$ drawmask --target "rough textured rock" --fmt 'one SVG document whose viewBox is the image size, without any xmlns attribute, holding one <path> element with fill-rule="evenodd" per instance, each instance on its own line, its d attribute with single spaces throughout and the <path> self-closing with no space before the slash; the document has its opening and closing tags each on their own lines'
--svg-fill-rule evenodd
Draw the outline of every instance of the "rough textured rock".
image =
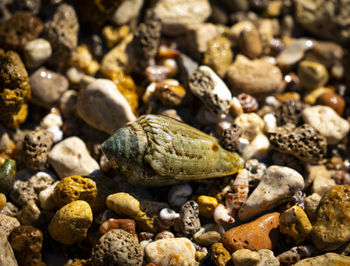
<svg viewBox="0 0 350 266">
<path fill-rule="evenodd" d="M 27 11 L 18 11 L 8 20 L 0 24 L 0 46 L 5 49 L 9 49 L 18 51 L 22 51 L 26 43 L 37 38 L 43 29 L 43 25 L 40 19 Z"/>
<path fill-rule="evenodd" d="M 301 113 L 302 111 L 305 107 L 303 103 L 299 101 L 292 100 L 288 100 L 283 102 L 277 108 L 275 112 L 275 113 L 277 120 L 277 124 L 281 126 L 282 126 L 289 123 L 290 124 L 297 126 L 301 124 L 302 120 Z"/>
<path fill-rule="evenodd" d="M 8 216 L 4 214 L 0 213 L 0 234 L 5 234 L 6 237 L 8 237 L 13 230 L 14 229 L 19 226 L 20 226 L 20 223 L 17 218 Z"/>
<path fill-rule="evenodd" d="M 242 133 L 241 135 L 242 137 L 247 139 L 250 141 L 254 139 L 257 135 L 263 131 L 265 124 L 264 120 L 259 116 L 255 113 L 243 113 L 235 118 L 234 122 L 237 126 L 241 128 Z"/>
<path fill-rule="evenodd" d="M 180 221 L 182 232 L 186 235 L 191 235 L 197 232 L 200 228 L 199 210 L 198 205 L 195 201 L 189 201 L 185 203 L 185 204 L 181 206 L 180 213 Z"/>
<path fill-rule="evenodd" d="M 99 166 L 97 162 L 90 156 L 85 144 L 82 140 L 77 137 L 71 137 L 67 138 L 54 146 L 49 154 L 49 162 L 55 170 L 59 177 L 62 178 L 74 175 L 88 175 L 93 172 L 99 170 Z"/>
<path fill-rule="evenodd" d="M 35 170 L 43 170 L 46 166 L 48 155 L 49 152 L 53 143 L 53 134 L 45 129 L 38 129 L 31 132 L 26 135 L 23 142 L 23 153 L 25 164 L 28 168 Z"/>
<path fill-rule="evenodd" d="M 244 224 L 238 226 L 230 229 L 222 235 L 221 241 L 226 249 L 231 253 L 235 252 L 236 250 L 244 248 L 249 249 L 255 251 L 262 249 L 272 249 L 277 243 L 278 237 L 278 233 L 277 229 L 279 225 L 279 218 L 280 214 L 275 212 L 275 213 L 266 214 L 251 222 Z"/>
<path fill-rule="evenodd" d="M 50 108 L 54 106 L 60 98 L 64 92 L 68 89 L 69 85 L 68 81 L 66 77 L 56 72 L 48 70 L 43 66 L 30 75 L 30 82 L 32 90 L 32 97 L 31 101 L 36 104 L 42 106 L 46 108 Z"/>
<path fill-rule="evenodd" d="M 21 223 L 21 225 L 31 225 L 36 226 L 41 224 L 42 223 L 42 219 L 40 219 L 41 212 L 34 200 L 31 200 L 27 202 L 26 203 L 19 212 L 17 216 Z"/>
<path fill-rule="evenodd" d="M 280 232 L 288 235 L 292 238 L 293 238 L 296 243 L 302 243 L 308 236 L 311 232 L 312 228 L 312 226 L 306 214 L 302 208 L 296 205 L 292 207 L 283 212 L 280 216 Z"/>
<path fill-rule="evenodd" d="M 131 234 L 121 229 L 112 229 L 101 237 L 96 244 L 92 251 L 91 257 L 91 261 L 93 265 L 120 265 L 141 266 L 143 262 L 143 250 L 139 244 L 136 238 Z"/>
<path fill-rule="evenodd" d="M 129 104 L 112 81 L 104 79 L 97 79 L 85 88 L 81 89 L 78 95 L 77 112 L 82 119 L 91 126 L 105 132 L 112 134 L 118 129 L 123 126 L 128 122 L 134 121 L 136 118 L 132 112 Z"/>
<path fill-rule="evenodd" d="M 219 138 L 221 146 L 230 151 L 235 151 L 238 149 L 239 139 L 241 137 L 243 129 L 238 125 L 234 123 L 230 127 L 223 130 L 222 131 Z"/>
<path fill-rule="evenodd" d="M 245 93 L 250 94 L 255 97 L 260 98 L 280 91 L 282 82 L 282 74 L 279 68 L 273 65 L 265 60 L 260 59 L 250 60 L 242 55 L 238 55 L 234 63 L 227 70 L 226 78 L 230 87 L 237 93 Z"/>
<path fill-rule="evenodd" d="M 315 129 L 308 124 L 303 124 L 303 125 L 294 129 L 290 131 L 287 131 L 283 128 L 277 128 L 276 132 L 271 132 L 269 135 L 269 140 L 273 148 L 282 153 L 290 154 L 305 162 L 315 163 L 322 162 L 326 156 L 327 148 L 327 142 L 325 137 L 317 132 Z"/>
<path fill-rule="evenodd" d="M 224 266 L 230 261 L 231 257 L 229 252 L 224 248 L 222 243 L 214 243 L 211 247 L 211 260 L 214 262 L 216 266 Z"/>
<path fill-rule="evenodd" d="M 16 259 L 12 248 L 8 240 L 7 241 L 7 236 L 2 232 L 0 232 L 0 265 L 17 266 L 18 264 Z"/>
<path fill-rule="evenodd" d="M 309 124 L 319 132 L 327 138 L 327 144 L 336 144 L 340 142 L 347 134 L 349 132 L 350 128 L 349 122 L 344 119 L 337 114 L 333 109 L 327 106 L 316 105 L 311 107 L 305 108 L 302 112 L 302 116 L 304 121 Z"/>
<path fill-rule="evenodd" d="M 215 38 L 207 43 L 207 48 L 204 55 L 203 64 L 207 65 L 211 68 L 223 79 L 226 74 L 227 70 L 231 64 L 233 59 L 233 53 L 231 49 L 231 42 L 226 37 L 221 36 L 216 38 Z"/>
<path fill-rule="evenodd" d="M 20 56 L 15 52 L 11 51 L 5 52 L 0 48 L 0 83 L 3 87 L 0 93 L 0 123 L 1 121 L 6 128 L 17 128 L 21 122 L 23 123 L 27 115 L 27 106 L 24 105 L 25 101 L 30 99 L 31 91 L 28 75 Z"/>
<path fill-rule="evenodd" d="M 88 178 L 84 178 L 80 176 L 72 176 L 61 179 L 63 180 L 59 181 L 54 190 L 52 197 L 57 207 L 61 207 L 76 200 L 82 200 L 87 202 L 92 207 L 93 211 L 97 211 L 101 210 L 104 206 L 104 200 L 98 198 L 98 193 L 96 183 L 92 179 Z"/>
<path fill-rule="evenodd" d="M 50 61 L 58 65 L 64 65 L 69 57 L 73 49 L 76 48 L 78 41 L 79 23 L 74 9 L 71 5 L 65 4 L 61 4 L 57 9 L 52 17 L 52 19 L 46 23 L 44 29 L 43 33 L 43 37 L 48 40 L 51 44 L 53 51 Z"/>
<path fill-rule="evenodd" d="M 38 229 L 34 227 L 30 226 L 20 226 L 13 230 L 9 238 L 10 243 L 15 253 L 17 260 L 20 265 L 35 265 L 42 266 L 46 265 L 42 260 L 41 252 L 43 239 L 43 233 Z"/>
<path fill-rule="evenodd" d="M 349 265 L 350 263 L 350 257 L 337 254 L 338 253 L 326 253 L 326 254 L 310 258 L 307 258 L 300 261 L 293 265 L 296 266 L 314 266 L 312 265 L 322 266 L 337 265 L 342 266 Z"/>
<path fill-rule="evenodd" d="M 172 35 L 178 35 L 184 33 L 186 26 L 194 24 L 203 22 L 209 17 L 211 13 L 211 8 L 208 0 L 203 0 L 188 1 L 184 0 L 157 0 L 152 10 L 156 17 L 160 19 L 162 23 L 162 30 L 165 34 Z"/>
<path fill-rule="evenodd" d="M 16 204 L 20 206 L 24 206 L 27 201 L 31 200 L 38 201 L 38 196 L 35 191 L 34 188 L 30 182 L 28 181 L 16 180 L 13 186 L 12 192 L 11 190 L 10 195 L 10 197 L 12 201 Z"/>
<path fill-rule="evenodd" d="M 262 179 L 259 184 L 245 202 L 240 209 L 238 213 L 238 217 L 242 220 L 246 220 L 253 217 L 258 214 L 262 212 L 273 208 L 292 198 L 292 197 L 298 190 L 302 190 L 304 187 L 304 182 L 303 178 L 299 173 L 292 169 L 287 167 L 277 166 L 270 166 L 266 171 Z"/>
<path fill-rule="evenodd" d="M 192 265 L 192 264 L 196 265 L 195 256 L 195 248 L 193 244 L 189 239 L 185 238 L 171 238 L 167 239 L 162 239 L 154 241 L 148 244 L 144 249 L 147 262 L 159 263 L 162 265 L 184 265 L 182 264 Z"/>
<path fill-rule="evenodd" d="M 201 66 L 191 74 L 189 82 L 189 87 L 193 94 L 200 98 L 205 105 L 209 111 L 218 116 L 225 116 L 229 111 L 230 106 L 230 102 L 232 98 L 231 92 L 226 85 L 221 79 L 213 70 L 206 66 Z"/>
<path fill-rule="evenodd" d="M 344 243 L 350 240 L 350 203 L 348 199 L 350 196 L 350 185 L 337 185 L 330 189 L 322 199 L 318 208 L 316 221 L 313 225 L 312 235 L 312 239 L 317 248 L 316 249 L 329 251 L 334 250 L 341 246 Z"/>
<path fill-rule="evenodd" d="M 350 3 L 346 1 L 326 0 L 312 1 L 314 0 L 295 0 L 295 10 L 296 20 L 307 30 L 321 38 L 332 39 L 336 41 L 345 42 L 350 39 L 350 23 L 347 19 L 350 11 Z"/>
<path fill-rule="evenodd" d="M 86 236 L 89 228 L 93 220 L 93 216 L 92 211 L 88 203 L 84 201 L 78 200 L 73 202 L 66 205 L 57 211 L 55 215 L 52 219 L 48 227 L 49 232 L 51 237 L 55 240 L 65 245 L 69 245 L 77 243 L 83 240 Z"/>
</svg>

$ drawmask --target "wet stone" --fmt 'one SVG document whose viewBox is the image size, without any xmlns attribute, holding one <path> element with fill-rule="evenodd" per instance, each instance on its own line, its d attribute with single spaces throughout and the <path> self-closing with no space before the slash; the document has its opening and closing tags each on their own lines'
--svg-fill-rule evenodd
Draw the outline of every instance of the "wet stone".
<svg viewBox="0 0 350 266">
<path fill-rule="evenodd" d="M 0 167 L 0 192 L 7 194 L 12 188 L 14 181 L 15 183 L 16 167 L 16 161 L 15 161 L 11 159 L 7 159 Z"/>
</svg>

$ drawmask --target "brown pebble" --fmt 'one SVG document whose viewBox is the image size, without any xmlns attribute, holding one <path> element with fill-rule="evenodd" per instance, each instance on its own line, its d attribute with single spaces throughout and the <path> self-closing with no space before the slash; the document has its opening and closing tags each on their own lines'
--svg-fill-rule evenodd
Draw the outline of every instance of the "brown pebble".
<svg viewBox="0 0 350 266">
<path fill-rule="evenodd" d="M 276 212 L 264 215 L 257 219 L 251 222 L 232 228 L 223 234 L 221 241 L 226 249 L 231 253 L 239 249 L 246 248 L 255 251 L 262 249 L 271 249 L 277 244 L 278 238 L 278 233 L 277 229 L 279 225 L 279 218 L 280 214 Z"/>
<path fill-rule="evenodd" d="M 131 234 L 135 235 L 136 233 L 135 225 L 135 221 L 130 219 L 117 219 L 111 218 L 103 223 L 99 228 L 99 231 L 102 235 L 113 229 L 122 229 L 130 233 Z"/>
<path fill-rule="evenodd" d="M 345 107 L 345 102 L 343 98 L 339 95 L 333 92 L 326 92 L 322 94 L 317 98 L 316 103 L 318 105 L 324 105 L 330 107 L 336 111 L 340 116 L 343 114 Z"/>
<path fill-rule="evenodd" d="M 253 112 L 257 110 L 258 108 L 258 103 L 255 97 L 252 96 L 248 94 L 244 93 L 240 93 L 237 97 L 242 107 L 244 112 Z"/>
</svg>

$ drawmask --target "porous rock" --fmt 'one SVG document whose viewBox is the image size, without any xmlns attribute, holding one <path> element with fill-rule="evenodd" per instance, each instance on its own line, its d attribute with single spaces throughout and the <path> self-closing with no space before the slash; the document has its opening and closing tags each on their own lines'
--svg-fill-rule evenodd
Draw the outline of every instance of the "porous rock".
<svg viewBox="0 0 350 266">
<path fill-rule="evenodd" d="M 141 266 L 143 262 L 143 250 L 133 235 L 121 229 L 112 229 L 101 237 L 96 244 L 92 251 L 91 255 L 91 259 L 92 265 L 131 265 L 129 266 L 139 265 Z"/>
</svg>

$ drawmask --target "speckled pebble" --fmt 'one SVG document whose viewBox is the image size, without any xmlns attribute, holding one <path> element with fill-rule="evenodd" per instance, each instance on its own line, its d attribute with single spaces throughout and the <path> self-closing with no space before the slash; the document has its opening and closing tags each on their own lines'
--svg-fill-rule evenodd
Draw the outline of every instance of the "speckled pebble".
<svg viewBox="0 0 350 266">
<path fill-rule="evenodd" d="M 121 229 L 112 229 L 101 237 L 96 244 L 92 251 L 91 255 L 91 259 L 92 265 L 128 265 L 133 266 L 142 265 L 143 261 L 143 250 L 133 235 Z"/>
<path fill-rule="evenodd" d="M 8 216 L 4 214 L 0 213 L 0 234 L 2 234 L 2 233 L 7 236 L 6 237 L 10 235 L 10 234 L 16 227 L 20 226 L 20 223 L 17 218 Z"/>
<path fill-rule="evenodd" d="M 183 205 L 181 206 L 180 213 L 180 224 L 182 231 L 185 235 L 191 235 L 195 233 L 199 230 L 201 225 L 200 224 L 199 211 L 198 204 L 194 201 L 188 201 Z"/>
<path fill-rule="evenodd" d="M 214 243 L 211 247 L 211 258 L 213 262 L 214 262 L 216 266 L 224 266 L 229 262 L 231 258 L 230 254 L 224 247 L 222 243 Z"/>
</svg>

